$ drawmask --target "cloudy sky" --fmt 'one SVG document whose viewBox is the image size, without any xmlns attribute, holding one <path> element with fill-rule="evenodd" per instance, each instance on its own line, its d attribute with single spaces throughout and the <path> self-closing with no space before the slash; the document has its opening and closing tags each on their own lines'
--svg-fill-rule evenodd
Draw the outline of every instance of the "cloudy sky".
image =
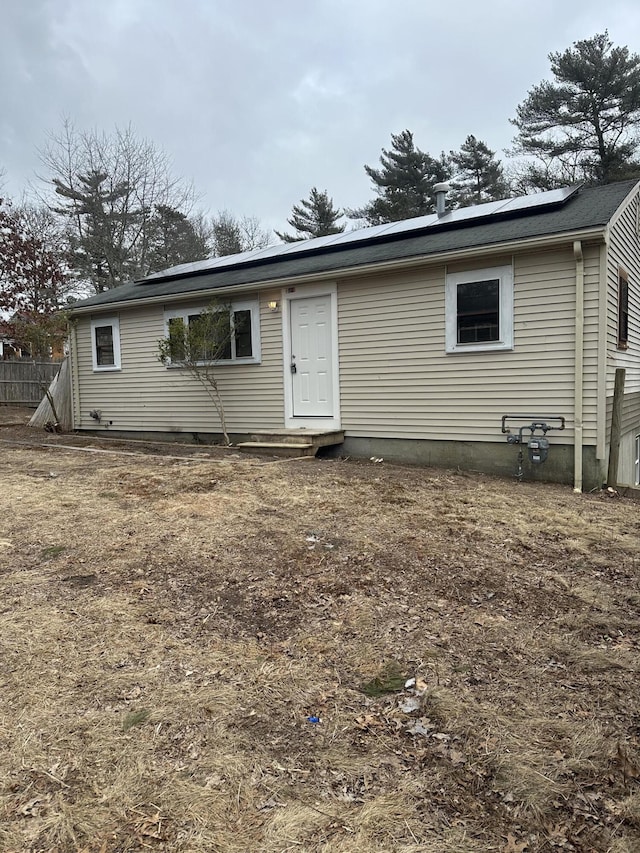
<svg viewBox="0 0 640 853">
<path fill-rule="evenodd" d="M 282 228 L 293 204 L 308 195 L 311 186 L 328 190 L 337 206 L 359 206 L 373 195 L 362 165 L 375 163 L 393 133 L 410 128 L 419 147 L 433 154 L 459 147 L 470 132 L 501 153 L 514 135 L 509 121 L 530 87 L 549 75 L 548 53 L 608 29 L 612 41 L 640 53 L 640 3 L 636 0 L 437 0 L 188 0 L 0 0 L 0 167 L 5 169 L 5 192 L 18 197 L 39 168 L 37 150 L 68 116 L 78 128 L 111 129 L 131 123 L 139 136 L 149 138 L 171 156 L 176 173 L 195 182 L 204 209 L 259 217 L 265 226 Z"/>
</svg>

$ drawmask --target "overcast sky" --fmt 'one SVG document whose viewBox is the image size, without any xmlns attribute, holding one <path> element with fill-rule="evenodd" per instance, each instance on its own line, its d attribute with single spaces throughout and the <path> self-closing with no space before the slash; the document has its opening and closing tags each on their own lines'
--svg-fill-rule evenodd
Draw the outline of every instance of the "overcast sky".
<svg viewBox="0 0 640 853">
<path fill-rule="evenodd" d="M 640 3 L 636 0 L 404 0 L 105 0 L 0 0 L 0 168 L 5 168 L 5 191 L 17 198 L 38 169 L 37 150 L 67 115 L 78 128 L 111 129 L 131 123 L 139 136 L 149 138 L 171 155 L 176 173 L 195 182 L 204 210 L 258 216 L 265 226 L 283 228 L 294 203 L 307 196 L 312 185 L 328 191 L 337 206 L 359 206 L 374 195 L 362 165 L 376 165 L 382 147 L 389 148 L 391 134 L 409 128 L 418 146 L 432 154 L 458 147 L 471 132 L 501 154 L 514 135 L 509 121 L 530 87 L 550 75 L 547 54 L 607 29 L 614 43 L 640 53 Z"/>
</svg>

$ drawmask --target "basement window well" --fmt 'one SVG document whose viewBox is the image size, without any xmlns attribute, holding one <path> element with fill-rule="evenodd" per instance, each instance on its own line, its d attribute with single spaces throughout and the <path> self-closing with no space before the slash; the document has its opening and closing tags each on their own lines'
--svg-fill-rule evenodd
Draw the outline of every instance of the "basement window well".
<svg viewBox="0 0 640 853">
<path fill-rule="evenodd" d="M 447 353 L 504 349 L 513 349 L 513 274 L 511 266 L 506 266 L 447 274 L 445 299 L 446 317 L 446 349 Z"/>
<path fill-rule="evenodd" d="M 99 318 L 91 321 L 91 333 L 93 368 L 94 372 L 112 371 L 121 369 L 119 323 L 118 318 Z"/>
</svg>

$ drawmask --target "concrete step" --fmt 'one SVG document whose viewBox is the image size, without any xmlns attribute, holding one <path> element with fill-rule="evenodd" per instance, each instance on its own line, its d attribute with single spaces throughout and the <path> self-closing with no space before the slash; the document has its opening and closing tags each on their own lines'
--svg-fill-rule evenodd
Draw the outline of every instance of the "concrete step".
<svg viewBox="0 0 640 853">
<path fill-rule="evenodd" d="M 340 430 L 329 430 L 331 431 L 304 429 L 285 429 L 279 430 L 252 432 L 249 437 L 252 443 L 296 444 L 300 445 L 308 443 L 317 448 L 344 443 L 344 431 Z"/>
<path fill-rule="evenodd" d="M 308 443 L 302 443 L 263 441 L 249 441 L 236 444 L 238 450 L 245 452 L 272 455 L 288 458 L 292 458 L 306 456 L 315 456 L 318 448 L 312 444 Z"/>
</svg>

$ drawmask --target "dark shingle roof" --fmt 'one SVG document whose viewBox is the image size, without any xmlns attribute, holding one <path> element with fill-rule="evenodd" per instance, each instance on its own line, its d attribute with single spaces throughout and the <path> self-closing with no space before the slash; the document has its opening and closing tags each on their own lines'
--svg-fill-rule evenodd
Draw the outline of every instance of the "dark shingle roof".
<svg viewBox="0 0 640 853">
<path fill-rule="evenodd" d="M 363 228 L 362 238 L 342 245 L 313 247 L 313 241 L 307 241 L 301 251 L 278 256 L 252 260 L 240 255 L 236 264 L 230 259 L 226 266 L 208 269 L 205 262 L 182 273 L 177 269 L 137 282 L 128 283 L 77 303 L 75 307 L 105 306 L 115 303 L 134 302 L 139 299 L 195 293 L 202 290 L 210 290 L 343 270 L 389 261 L 426 257 L 456 250 L 477 248 L 521 240 L 604 227 L 637 183 L 632 180 L 596 187 L 582 188 L 560 204 L 456 222 L 443 222 L 421 230 L 370 237 Z"/>
</svg>

